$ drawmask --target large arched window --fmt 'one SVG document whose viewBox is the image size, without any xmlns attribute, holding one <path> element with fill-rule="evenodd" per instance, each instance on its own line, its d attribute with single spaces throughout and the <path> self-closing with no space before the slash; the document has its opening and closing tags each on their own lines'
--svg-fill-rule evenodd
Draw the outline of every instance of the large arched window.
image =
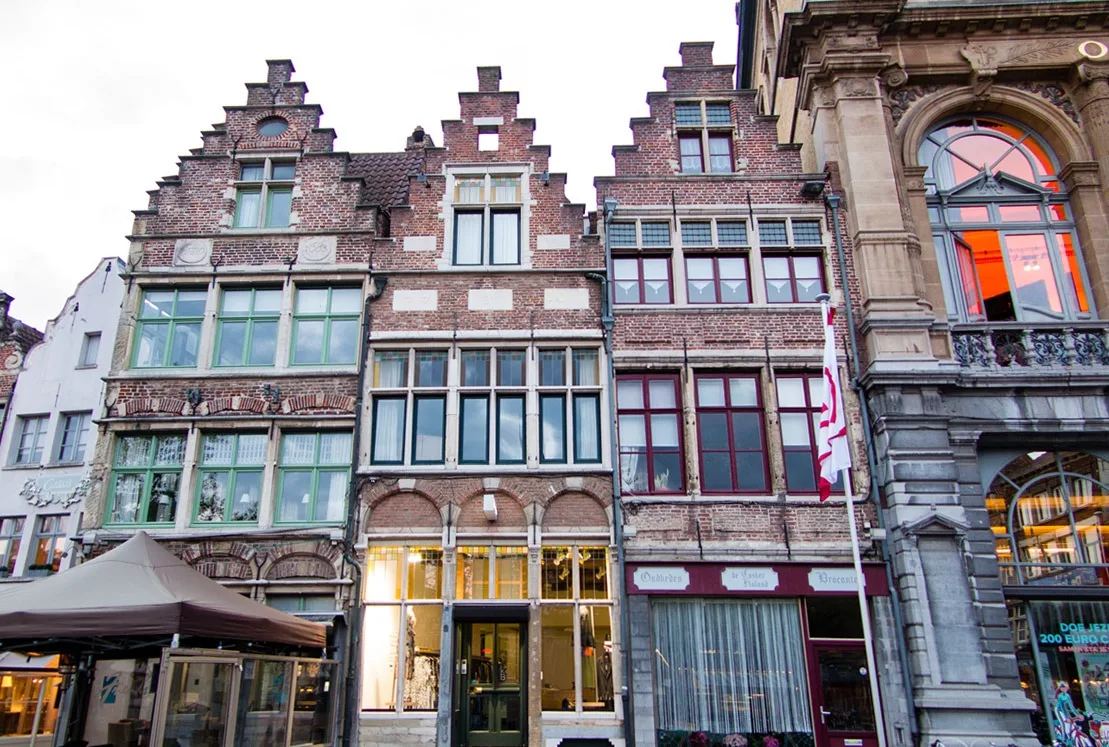
<svg viewBox="0 0 1109 747">
<path fill-rule="evenodd" d="M 1044 321 L 1092 317 L 1091 299 L 1075 232 L 1072 211 L 1057 175 L 1058 161 L 1039 137 L 1016 124 L 998 117 L 972 116 L 947 121 L 931 129 L 918 149 L 919 163 L 927 167 L 926 180 L 930 219 L 951 319 L 962 321 Z"/>
<path fill-rule="evenodd" d="M 1044 585 L 1109 585 L 1109 462 L 1097 456 L 1080 452 L 1034 452 L 1013 459 L 994 479 L 986 499 L 1004 583 Z"/>
</svg>

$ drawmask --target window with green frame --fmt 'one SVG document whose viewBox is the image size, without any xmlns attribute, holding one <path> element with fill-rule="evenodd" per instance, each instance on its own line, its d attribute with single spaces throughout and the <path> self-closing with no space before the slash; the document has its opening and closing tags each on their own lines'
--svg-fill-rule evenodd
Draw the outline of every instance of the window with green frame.
<svg viewBox="0 0 1109 747">
<path fill-rule="evenodd" d="M 283 291 L 279 289 L 261 289 L 241 288 L 237 289 L 226 289 L 222 292 L 218 324 L 216 366 L 274 366 Z"/>
<path fill-rule="evenodd" d="M 295 161 L 265 161 L 243 163 L 236 195 L 236 208 L 234 218 L 234 228 L 288 228 L 290 224 L 292 200 L 295 175 Z"/>
<path fill-rule="evenodd" d="M 351 432 L 318 432 L 314 433 L 287 433 L 283 435 L 280 448 L 277 523 L 341 523 L 345 521 L 345 511 L 351 461 L 352 437 Z"/>
<path fill-rule="evenodd" d="M 359 315 L 362 299 L 362 290 L 358 287 L 325 287 L 321 288 L 297 288 L 294 310 L 293 343 L 290 363 L 294 365 L 331 364 L 355 364 L 359 345 Z"/>
<path fill-rule="evenodd" d="M 201 452 L 195 521 L 205 523 L 230 522 L 257 522 L 263 479 L 263 471 L 268 440 L 266 434 L 222 434 L 204 434 Z"/>
<path fill-rule="evenodd" d="M 175 520 L 186 440 L 185 434 L 122 436 L 117 442 L 110 486 L 107 524 L 171 523 Z"/>
<path fill-rule="evenodd" d="M 135 344 L 132 359 L 132 368 L 187 368 L 196 366 L 201 329 L 207 294 L 205 290 L 185 289 L 144 290 L 138 315 Z"/>
</svg>

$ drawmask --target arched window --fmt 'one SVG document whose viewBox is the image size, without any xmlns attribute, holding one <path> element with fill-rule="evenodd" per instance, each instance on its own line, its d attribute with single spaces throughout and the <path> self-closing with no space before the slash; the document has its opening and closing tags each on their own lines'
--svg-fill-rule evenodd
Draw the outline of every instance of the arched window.
<svg viewBox="0 0 1109 747">
<path fill-rule="evenodd" d="M 1069 203 L 1057 175 L 1058 162 L 1039 136 L 998 117 L 973 116 L 946 121 L 930 130 L 918 149 L 919 164 L 928 168 L 925 178 L 930 219 L 951 319 L 962 321 L 1040 321 L 1090 318 L 1093 310 Z"/>
<path fill-rule="evenodd" d="M 986 500 L 1004 583 L 1044 585 L 1109 585 L 1109 462 L 1097 456 L 1079 452 L 1034 452 L 1018 457 L 1005 466 L 991 484 Z"/>
</svg>

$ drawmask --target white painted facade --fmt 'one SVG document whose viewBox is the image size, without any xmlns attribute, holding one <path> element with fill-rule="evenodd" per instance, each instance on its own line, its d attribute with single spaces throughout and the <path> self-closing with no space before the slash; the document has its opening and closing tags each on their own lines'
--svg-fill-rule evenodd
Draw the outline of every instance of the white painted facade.
<svg viewBox="0 0 1109 747">
<path fill-rule="evenodd" d="M 60 516 L 55 535 L 63 532 L 61 569 L 72 566 L 75 558 L 73 540 L 79 527 L 89 466 L 95 451 L 97 428 L 92 421 L 103 413 L 103 377 L 109 372 L 124 291 L 122 259 L 103 257 L 67 300 L 58 316 L 47 323 L 44 340 L 29 351 L 23 362 L 0 439 L 0 519 L 23 518 L 18 551 L 13 553 L 12 538 L 0 537 L 0 568 L 12 578 L 43 576 L 50 571 L 34 567 L 42 517 Z M 39 437 L 22 438 L 27 428 Z M 0 534 L 14 524 L 4 522 Z M 88 416 L 82 422 L 76 418 L 82 413 Z"/>
</svg>

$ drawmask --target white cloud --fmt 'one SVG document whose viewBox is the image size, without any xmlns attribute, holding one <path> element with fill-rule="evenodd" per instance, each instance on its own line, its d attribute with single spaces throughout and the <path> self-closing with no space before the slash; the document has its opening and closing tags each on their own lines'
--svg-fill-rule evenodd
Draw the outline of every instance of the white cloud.
<svg viewBox="0 0 1109 747">
<path fill-rule="evenodd" d="M 143 209 L 156 179 L 175 172 L 177 156 L 200 144 L 199 132 L 224 119 L 221 106 L 245 104 L 245 82 L 265 80 L 266 58 L 291 58 L 310 90 L 308 100 L 325 108 L 323 124 L 338 130 L 338 148 L 355 152 L 400 150 L 413 127 L 419 123 L 441 144 L 440 120 L 458 117 L 457 91 L 475 90 L 477 65 L 501 65 L 503 89 L 521 92 L 520 115 L 537 119 L 536 143 L 552 145 L 552 169 L 569 173 L 569 198 L 593 205 L 592 177 L 612 173 L 611 145 L 631 142 L 628 118 L 646 115 L 645 93 L 663 89 L 662 67 L 678 64 L 679 42 L 715 40 L 718 64 L 735 63 L 736 31 L 733 0 L 687 0 L 682 3 L 567 0 L 550 4 L 517 0 L 426 0 L 422 2 L 294 2 L 274 0 L 265 3 L 110 1 L 105 2 L 5 0 L 0 25 L 0 65 L 6 72 L 5 116 L 0 119 L 0 226 L 0 288 L 16 297 L 11 313 L 40 329 L 102 255 L 125 256 L 133 209 Z"/>
</svg>

